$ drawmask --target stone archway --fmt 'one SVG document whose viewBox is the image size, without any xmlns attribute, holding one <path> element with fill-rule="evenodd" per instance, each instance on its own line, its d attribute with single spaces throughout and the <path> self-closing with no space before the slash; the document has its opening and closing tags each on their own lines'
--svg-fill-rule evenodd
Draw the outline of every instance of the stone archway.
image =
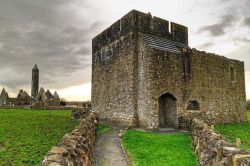
<svg viewBox="0 0 250 166">
<path fill-rule="evenodd" d="M 159 101 L 159 126 L 160 128 L 169 127 L 177 128 L 178 126 L 177 109 L 176 99 L 172 94 L 168 93 L 167 93 L 160 96 Z"/>
</svg>

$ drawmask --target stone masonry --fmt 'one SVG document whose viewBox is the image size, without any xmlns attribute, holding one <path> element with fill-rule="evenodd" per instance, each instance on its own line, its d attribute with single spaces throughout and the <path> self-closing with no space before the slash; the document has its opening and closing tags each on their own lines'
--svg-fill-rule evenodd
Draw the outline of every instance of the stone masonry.
<svg viewBox="0 0 250 166">
<path fill-rule="evenodd" d="M 94 144 L 96 139 L 96 129 L 98 121 L 98 120 L 97 116 L 93 113 L 89 113 L 85 118 L 81 119 L 80 118 L 80 123 L 76 127 L 70 134 L 66 134 L 58 145 L 52 147 L 50 151 L 48 153 L 44 158 L 41 164 L 41 166 L 90 166 L 91 164 L 91 160 L 94 148 Z"/>
<path fill-rule="evenodd" d="M 136 125 L 148 129 L 156 129 L 160 127 L 183 127 L 182 117 L 187 117 L 191 118 L 196 117 L 203 119 L 207 124 L 226 123 L 232 123 L 246 121 L 244 63 L 239 61 L 193 49 L 188 46 L 188 31 L 187 27 L 155 17 L 152 17 L 150 13 L 146 14 L 133 10 L 95 37 L 92 41 L 92 108 L 99 113 L 101 119 L 123 123 L 127 125 Z"/>
<path fill-rule="evenodd" d="M 215 132 L 212 128 L 202 121 L 196 118 L 195 118 L 191 121 L 191 125 L 190 127 L 191 131 L 191 135 L 193 142 L 194 148 L 199 160 L 199 165 L 202 166 L 249 166 L 250 164 L 250 152 L 246 150 L 241 149 L 235 145 L 229 143 L 223 139 L 221 135 Z"/>
</svg>

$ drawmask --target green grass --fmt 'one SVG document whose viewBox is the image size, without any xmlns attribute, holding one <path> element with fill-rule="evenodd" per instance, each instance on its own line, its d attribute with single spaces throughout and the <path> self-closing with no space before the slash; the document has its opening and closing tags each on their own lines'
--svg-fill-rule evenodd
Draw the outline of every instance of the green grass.
<svg viewBox="0 0 250 166">
<path fill-rule="evenodd" d="M 108 124 L 100 123 L 102 124 L 98 124 L 97 129 L 97 136 L 101 135 L 109 131 L 110 130 L 110 126 Z"/>
<path fill-rule="evenodd" d="M 188 134 L 181 133 L 171 134 L 161 134 L 131 130 L 128 130 L 125 134 L 122 142 L 123 146 L 130 157 L 133 165 L 136 166 L 193 166 L 198 165 L 197 161 L 192 149 L 191 138 Z"/>
<path fill-rule="evenodd" d="M 235 124 L 215 125 L 215 129 L 222 134 L 225 138 L 227 140 L 232 143 L 235 143 L 236 138 L 240 138 L 241 140 L 241 147 L 245 149 L 250 149 L 250 112 L 248 112 L 248 122 L 244 123 Z"/>
<path fill-rule="evenodd" d="M 0 109 L 0 165 L 7 166 L 30 166 L 39 165 L 43 158 L 47 153 L 53 145 L 59 143 L 63 135 L 72 131 L 78 122 L 70 120 L 70 116 L 71 112 L 64 110 L 34 110 L 10 109 L 8 110 Z"/>
</svg>

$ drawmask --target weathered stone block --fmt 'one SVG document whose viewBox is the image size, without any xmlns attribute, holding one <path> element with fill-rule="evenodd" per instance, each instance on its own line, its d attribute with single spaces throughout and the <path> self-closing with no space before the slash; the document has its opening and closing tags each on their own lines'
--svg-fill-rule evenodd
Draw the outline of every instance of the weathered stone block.
<svg viewBox="0 0 250 166">
<path fill-rule="evenodd" d="M 237 154 L 233 156 L 233 162 L 234 166 L 249 166 L 250 164 L 250 154 L 245 155 L 241 154 Z"/>
</svg>

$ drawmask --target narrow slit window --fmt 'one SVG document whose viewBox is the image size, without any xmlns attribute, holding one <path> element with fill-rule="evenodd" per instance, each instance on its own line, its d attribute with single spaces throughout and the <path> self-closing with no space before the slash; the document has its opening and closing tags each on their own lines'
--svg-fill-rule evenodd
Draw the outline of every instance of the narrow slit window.
<svg viewBox="0 0 250 166">
<path fill-rule="evenodd" d="M 236 74 L 235 69 L 232 65 L 230 68 L 230 77 L 231 81 L 235 81 Z"/>
<path fill-rule="evenodd" d="M 106 62 L 107 58 L 107 53 L 104 48 L 103 50 L 102 48 L 101 53 L 101 62 Z"/>
<path fill-rule="evenodd" d="M 183 74 L 186 76 L 190 75 L 191 73 L 191 56 L 187 48 L 183 48 L 182 61 Z"/>
</svg>

